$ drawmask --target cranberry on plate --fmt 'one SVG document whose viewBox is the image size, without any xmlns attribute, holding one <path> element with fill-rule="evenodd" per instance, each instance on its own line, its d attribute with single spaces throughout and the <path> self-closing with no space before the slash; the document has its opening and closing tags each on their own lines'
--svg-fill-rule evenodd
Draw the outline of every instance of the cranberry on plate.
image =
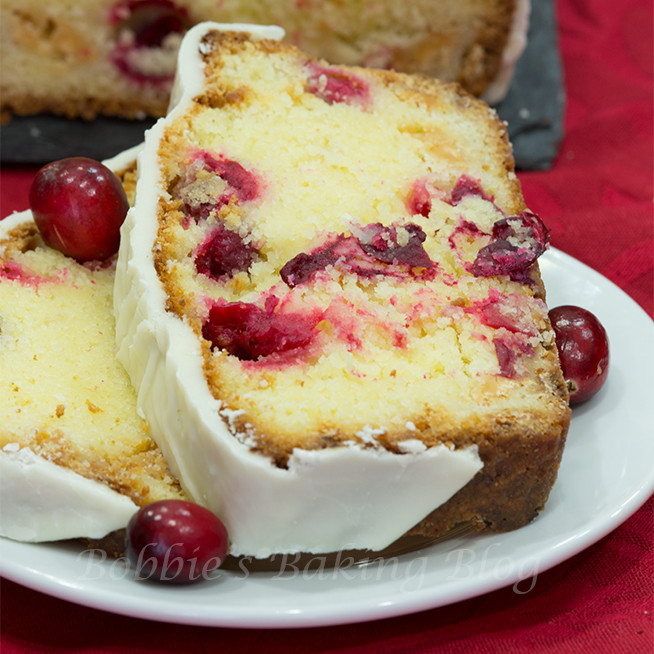
<svg viewBox="0 0 654 654">
<path fill-rule="evenodd" d="M 227 554 L 229 540 L 226 528 L 217 516 L 207 509 L 197 504 L 182 500 L 160 500 L 140 508 L 129 521 L 126 532 L 126 554 L 139 580 L 148 579 L 177 584 L 185 584 L 209 578 L 209 574 L 221 565 Z"/>
<path fill-rule="evenodd" d="M 588 399 L 597 393 L 606 381 L 609 364 L 609 344 L 606 330 L 595 315 L 589 311 L 575 305 L 563 305 L 550 310 L 549 315 L 555 334 L 563 374 L 570 391 L 570 404 L 576 404 Z"/>
</svg>

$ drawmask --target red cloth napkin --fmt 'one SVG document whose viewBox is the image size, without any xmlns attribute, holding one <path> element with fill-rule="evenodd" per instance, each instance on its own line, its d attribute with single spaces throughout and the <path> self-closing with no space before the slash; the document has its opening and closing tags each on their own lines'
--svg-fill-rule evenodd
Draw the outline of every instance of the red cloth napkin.
<svg viewBox="0 0 654 654">
<path fill-rule="evenodd" d="M 3 654 L 18 652 L 179 652 L 196 651 L 370 654 L 378 652 L 459 652 L 488 654 L 510 650 L 536 652 L 654 652 L 654 609 L 653 502 L 651 498 L 637 513 L 604 539 L 571 559 L 542 574 L 528 593 L 518 594 L 509 588 L 439 609 L 373 623 L 301 630 L 229 630 L 161 624 L 123 617 L 76 606 L 3 580 L 0 643 Z M 520 174 L 527 203 L 550 225 L 552 244 L 596 269 L 621 287 L 652 316 L 654 312 L 653 130 L 653 21 L 651 0 L 559 0 L 557 7 L 567 95 L 566 134 L 559 155 L 551 171 Z M 27 192 L 34 169 L 4 169 L 0 177 L 1 215 L 27 207 Z"/>
</svg>

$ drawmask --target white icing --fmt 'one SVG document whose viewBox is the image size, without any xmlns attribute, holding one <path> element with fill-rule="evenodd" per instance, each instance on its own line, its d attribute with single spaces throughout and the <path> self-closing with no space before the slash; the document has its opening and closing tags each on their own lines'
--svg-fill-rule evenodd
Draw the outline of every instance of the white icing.
<svg viewBox="0 0 654 654">
<path fill-rule="evenodd" d="M 116 529 L 124 527 L 138 508 L 129 498 L 114 491 L 102 484 L 85 478 L 68 469 L 54 464 L 38 456 L 28 448 L 17 449 L 17 443 L 6 444 L 0 454 L 0 535 L 12 539 L 31 542 L 51 541 L 82 537 L 101 538 Z"/>
<path fill-rule="evenodd" d="M 15 212 L 0 221 L 0 237 L 5 238 L 9 232 L 19 225 L 31 221 L 32 217 L 31 211 L 27 210 L 25 211 Z"/>
<path fill-rule="evenodd" d="M 426 451 L 426 445 L 421 441 L 417 439 L 409 439 L 399 443 L 398 448 L 400 452 L 417 454 Z"/>
<path fill-rule="evenodd" d="M 143 146 L 142 142 L 118 154 L 111 158 L 104 160 L 103 164 L 112 170 L 118 172 L 134 164 Z"/>
<path fill-rule="evenodd" d="M 118 358 L 128 371 L 137 390 L 139 404 L 166 459 L 188 493 L 222 518 L 230 534 L 231 554 L 263 557 L 282 552 L 326 552 L 349 548 L 380 549 L 388 545 L 462 488 L 483 466 L 475 447 L 454 451 L 442 446 L 422 449 L 409 445 L 407 453 L 397 455 L 379 448 L 353 445 L 314 451 L 295 450 L 286 469 L 277 468 L 269 459 L 253 452 L 229 431 L 218 401 L 212 397 L 203 374 L 201 348 L 191 328 L 165 309 L 165 294 L 153 267 L 152 250 L 157 230 L 156 213 L 158 196 L 164 193 L 157 161 L 157 145 L 167 123 L 185 111 L 203 87 L 203 64 L 197 50 L 204 34 L 211 29 L 242 28 L 256 35 L 281 38 L 282 30 L 249 26 L 225 26 L 204 23 L 189 31 L 180 48 L 174 106 L 167 118 L 161 119 L 147 132 L 145 148 L 140 155 L 135 207 L 129 212 L 123 228 L 116 276 L 114 297 L 117 326 Z"/>
<path fill-rule="evenodd" d="M 483 95 L 483 99 L 490 104 L 497 104 L 504 98 L 508 90 L 514 74 L 516 65 L 526 46 L 531 8 L 531 0 L 517 0 L 507 41 L 502 54 L 500 66 L 495 79 L 490 82 Z"/>
</svg>

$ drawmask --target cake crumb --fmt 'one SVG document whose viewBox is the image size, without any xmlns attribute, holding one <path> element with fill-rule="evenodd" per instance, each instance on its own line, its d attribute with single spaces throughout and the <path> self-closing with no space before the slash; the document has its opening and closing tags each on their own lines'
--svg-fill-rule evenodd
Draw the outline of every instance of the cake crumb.
<svg viewBox="0 0 654 654">
<path fill-rule="evenodd" d="M 363 429 L 356 433 L 356 436 L 362 441 L 367 444 L 378 446 L 379 444 L 376 438 L 378 436 L 385 434 L 387 431 L 383 428 L 374 428 L 369 425 L 365 425 Z"/>
<path fill-rule="evenodd" d="M 101 409 L 87 399 L 86 402 L 88 409 L 91 413 L 96 413 L 101 412 Z"/>
<path fill-rule="evenodd" d="M 427 449 L 426 445 L 421 441 L 416 439 L 409 439 L 411 440 L 402 441 L 398 443 L 397 447 L 400 452 L 406 454 L 419 454 L 425 452 Z"/>
<path fill-rule="evenodd" d="M 231 431 L 234 432 L 236 431 L 236 419 L 240 416 L 246 412 L 243 409 L 233 410 L 226 408 L 219 411 L 219 413 L 226 421 Z"/>
</svg>

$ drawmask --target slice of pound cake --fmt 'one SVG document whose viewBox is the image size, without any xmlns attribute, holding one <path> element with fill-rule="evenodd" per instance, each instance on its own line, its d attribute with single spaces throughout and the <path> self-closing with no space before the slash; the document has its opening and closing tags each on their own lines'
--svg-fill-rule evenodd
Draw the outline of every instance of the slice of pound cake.
<svg viewBox="0 0 654 654">
<path fill-rule="evenodd" d="M 330 65 L 280 41 L 279 29 L 201 24 L 189 32 L 181 47 L 175 108 L 148 133 L 141 153 L 135 203 L 123 227 L 114 295 L 120 359 L 138 390 L 140 407 L 176 476 L 191 496 L 217 513 L 230 531 L 232 553 L 263 557 L 276 552 L 327 552 L 347 548 L 381 549 L 407 532 L 437 536 L 464 522 L 477 528 L 510 529 L 526 524 L 542 509 L 555 480 L 569 422 L 568 402 L 536 260 L 547 246 L 547 229 L 524 205 L 504 127 L 489 108 L 457 87 L 419 76 Z"/>
<path fill-rule="evenodd" d="M 278 24 L 285 28 L 290 41 L 311 53 L 338 63 L 367 65 L 419 72 L 462 83 L 470 91 L 499 101 L 507 87 L 516 62 L 524 47 L 528 17 L 528 0 L 412 0 L 410 7 L 392 0 L 323 0 L 319 1 L 277 0 L 98 0 L 55 0 L 46 3 L 35 0 L 4 0 L 0 6 L 0 56 L 4 65 L 0 89 L 3 113 L 20 115 L 46 112 L 91 118 L 99 113 L 128 117 L 165 114 L 168 103 L 179 44 L 185 31 L 198 22 L 208 20 L 270 24 Z"/>
<path fill-rule="evenodd" d="M 0 220 L 0 490 L 0 535 L 24 541 L 45 541 L 79 537 L 101 538 L 113 530 L 123 528 L 138 506 L 159 499 L 185 497 L 151 437 L 147 422 L 137 414 L 136 396 L 125 371 L 115 359 L 115 331 L 112 307 L 112 294 L 115 263 L 82 265 L 45 245 L 28 211 Z"/>
</svg>

